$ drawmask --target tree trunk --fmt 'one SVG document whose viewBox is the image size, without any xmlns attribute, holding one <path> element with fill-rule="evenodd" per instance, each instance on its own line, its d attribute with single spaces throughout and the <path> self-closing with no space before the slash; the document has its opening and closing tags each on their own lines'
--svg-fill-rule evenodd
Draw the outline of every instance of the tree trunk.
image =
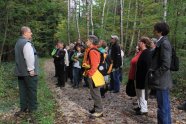
<svg viewBox="0 0 186 124">
<path fill-rule="evenodd" d="M 67 28 L 68 32 L 68 42 L 70 45 L 70 0 L 68 0 L 68 15 L 67 26 L 68 30 Z"/>
<path fill-rule="evenodd" d="M 138 7 L 138 12 L 140 12 L 139 15 L 139 25 L 141 25 L 141 21 L 143 20 L 143 13 L 144 7 L 144 3 L 142 3 L 141 7 Z M 137 42 L 140 38 L 141 36 L 141 29 L 139 27 L 138 32 Z M 141 10 L 140 11 L 140 9 L 141 9 Z M 143 25 L 143 22 L 142 23 Z"/>
<path fill-rule="evenodd" d="M 126 48 L 128 40 L 128 34 L 129 20 L 130 14 L 131 4 L 131 0 L 129 1 L 128 10 L 127 23 L 126 28 L 125 35 L 126 33 L 125 38 L 125 44 L 124 49 L 126 53 Z"/>
<path fill-rule="evenodd" d="M 92 0 L 91 0 L 90 9 L 91 13 L 90 11 L 91 24 L 92 32 L 91 30 L 92 34 L 93 36 L 94 34 L 94 29 L 93 18 L 93 14 L 92 16 L 93 10 L 92 11 L 93 7 L 93 3 Z"/>
<path fill-rule="evenodd" d="M 80 35 L 79 26 L 79 13 L 77 13 L 77 4 L 75 0 L 74 0 L 75 6 L 75 16 L 76 22 L 76 26 L 78 37 L 78 39 L 80 39 Z M 80 7 L 80 6 L 79 5 L 79 7 Z"/>
<path fill-rule="evenodd" d="M 89 25 L 90 17 L 89 13 L 90 15 L 89 8 L 89 0 L 86 0 L 86 4 L 87 14 L 86 12 L 87 20 L 87 38 L 89 35 Z"/>
<path fill-rule="evenodd" d="M 104 3 L 102 13 L 101 26 L 101 37 L 103 34 L 102 35 L 104 28 L 104 17 L 105 9 L 107 1 L 108 0 L 105 0 Z"/>
<path fill-rule="evenodd" d="M 1 48 L 0 55 L 0 64 L 1 64 L 3 52 L 5 43 L 7 37 L 8 23 L 8 17 L 9 19 L 8 15 L 8 11 L 7 6 L 8 6 L 8 2 L 6 2 L 6 14 L 5 27 L 4 36 Z"/>
<path fill-rule="evenodd" d="M 120 0 L 121 9 L 120 10 L 120 36 L 121 40 L 120 40 L 122 47 L 124 46 L 123 37 L 123 7 L 124 3 L 123 0 Z"/>
<path fill-rule="evenodd" d="M 114 13 L 114 26 L 116 22 L 116 18 L 115 20 L 116 16 L 117 7 L 117 3 L 118 5 L 117 0 L 115 0 L 115 4 Z"/>
<path fill-rule="evenodd" d="M 133 27 L 133 32 L 130 45 L 129 48 L 128 54 L 130 54 L 131 51 L 133 46 L 135 36 L 136 28 L 136 21 L 137 17 L 138 5 L 138 0 L 136 0 L 135 7 L 136 5 L 135 13 L 135 17 Z"/>
<path fill-rule="evenodd" d="M 163 19 L 166 23 L 167 15 L 167 0 L 164 0 L 163 4 L 164 12 L 163 17 Z"/>
</svg>

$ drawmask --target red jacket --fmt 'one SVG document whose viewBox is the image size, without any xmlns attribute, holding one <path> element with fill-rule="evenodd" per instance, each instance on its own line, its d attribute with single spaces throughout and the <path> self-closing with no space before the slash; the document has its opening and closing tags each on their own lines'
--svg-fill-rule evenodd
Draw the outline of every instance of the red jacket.
<svg viewBox="0 0 186 124">
<path fill-rule="evenodd" d="M 137 53 L 138 54 L 134 56 L 131 60 L 130 64 L 129 77 L 127 77 L 131 80 L 135 80 L 136 69 L 137 63 L 138 60 L 142 52 L 140 51 L 141 52 Z"/>
<path fill-rule="evenodd" d="M 88 53 L 90 54 L 86 56 L 89 56 L 86 63 L 90 65 L 90 68 L 86 73 L 88 77 L 92 77 L 94 73 L 95 73 L 98 68 L 100 61 L 100 53 L 98 51 L 94 50 L 89 50 L 92 48 L 97 48 L 97 46 L 92 46 L 94 47 L 89 48 L 87 52 Z"/>
</svg>

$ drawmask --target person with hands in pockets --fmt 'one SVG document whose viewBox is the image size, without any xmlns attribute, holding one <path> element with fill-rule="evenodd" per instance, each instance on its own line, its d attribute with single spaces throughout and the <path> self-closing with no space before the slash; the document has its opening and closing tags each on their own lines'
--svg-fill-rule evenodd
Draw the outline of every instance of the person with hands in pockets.
<svg viewBox="0 0 186 124">
<path fill-rule="evenodd" d="M 15 70 L 15 74 L 18 78 L 18 82 L 20 99 L 20 111 L 16 112 L 15 115 L 17 117 L 22 117 L 27 112 L 31 113 L 37 110 L 37 88 L 38 76 L 37 78 L 38 72 L 38 60 L 36 51 L 32 43 L 32 33 L 30 28 L 25 26 L 24 25 L 21 29 L 21 35 L 22 35 L 17 41 L 15 47 L 15 64 L 16 62 Z"/>
</svg>

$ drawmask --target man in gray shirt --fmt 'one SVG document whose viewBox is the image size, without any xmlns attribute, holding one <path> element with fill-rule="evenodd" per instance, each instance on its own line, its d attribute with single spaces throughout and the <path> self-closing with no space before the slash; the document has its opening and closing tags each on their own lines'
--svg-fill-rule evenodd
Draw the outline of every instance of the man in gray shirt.
<svg viewBox="0 0 186 124">
<path fill-rule="evenodd" d="M 37 80 L 38 70 L 38 60 L 36 51 L 34 47 L 31 42 L 32 38 L 32 33 L 30 28 L 25 26 L 24 25 L 21 29 L 21 36 L 16 43 L 15 48 L 15 59 L 16 65 L 15 70 L 15 74 L 18 78 L 19 91 L 20 99 L 20 111 L 16 112 L 14 116 L 21 117 L 26 113 L 24 112 L 32 112 L 36 110 L 37 108 L 37 86 L 38 78 Z"/>
</svg>

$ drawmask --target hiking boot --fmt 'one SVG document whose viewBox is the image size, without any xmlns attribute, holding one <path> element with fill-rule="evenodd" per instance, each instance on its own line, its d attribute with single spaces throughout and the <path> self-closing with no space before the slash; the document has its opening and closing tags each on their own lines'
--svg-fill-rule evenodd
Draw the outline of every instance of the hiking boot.
<svg viewBox="0 0 186 124">
<path fill-rule="evenodd" d="M 94 112 L 95 114 L 95 109 L 94 108 L 90 110 L 89 109 L 89 113 L 93 114 Z"/>
<path fill-rule="evenodd" d="M 90 118 L 98 118 L 103 117 L 103 112 L 93 112 L 95 113 L 91 114 Z"/>
<path fill-rule="evenodd" d="M 25 111 L 19 110 L 21 111 L 15 112 L 14 116 L 16 117 L 20 117 L 21 118 L 25 117 L 26 113 L 26 111 Z"/>
<path fill-rule="evenodd" d="M 182 104 L 177 106 L 178 109 L 181 110 L 185 110 L 186 112 L 186 101 Z"/>
</svg>

